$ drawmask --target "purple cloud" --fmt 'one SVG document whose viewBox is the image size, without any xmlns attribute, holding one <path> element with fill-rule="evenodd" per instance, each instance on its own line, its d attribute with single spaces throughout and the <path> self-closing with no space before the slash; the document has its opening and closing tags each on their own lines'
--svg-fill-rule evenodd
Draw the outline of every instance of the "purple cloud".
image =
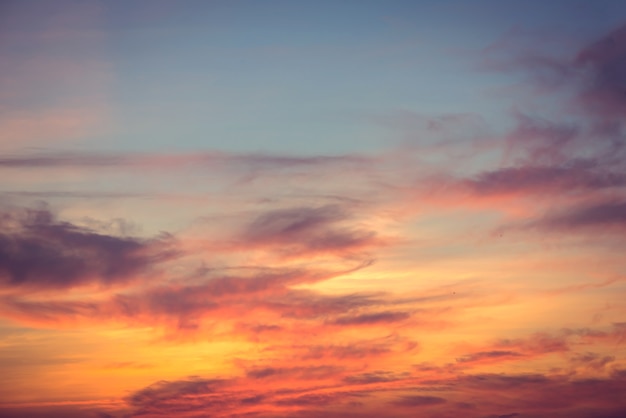
<svg viewBox="0 0 626 418">
<path fill-rule="evenodd" d="M 476 362 L 484 360 L 494 359 L 511 358 L 524 356 L 522 354 L 514 351 L 502 350 L 494 350 L 492 351 L 487 351 L 472 353 L 461 357 L 457 359 L 457 362 L 464 363 L 469 363 Z"/>
<path fill-rule="evenodd" d="M 122 237 L 101 234 L 69 223 L 56 221 L 52 213 L 46 209 L 28 209 L 18 213 L 9 211 L 2 213 L 0 221 L 4 227 L 0 237 L 0 284 L 6 288 L 26 288 L 30 290 L 55 289 L 63 289 L 93 283 L 108 285 L 126 282 L 147 273 L 160 264 L 174 258 L 178 255 L 172 244 L 172 237 L 160 237 L 147 240 L 131 237 Z"/>
<path fill-rule="evenodd" d="M 593 191 L 604 188 L 616 188 L 626 186 L 626 174 L 620 171 L 609 170 L 605 167 L 599 167 L 591 161 L 574 160 L 562 165 L 548 166 L 528 165 L 509 167 L 483 172 L 465 183 L 474 192 L 481 195 L 517 193 L 521 192 L 542 194 L 557 192 L 568 193 L 584 191 Z"/>
<path fill-rule="evenodd" d="M 447 400 L 443 398 L 434 396 L 412 395 L 408 395 L 402 397 L 399 399 L 392 402 L 393 405 L 405 407 L 421 407 L 439 405 L 443 404 L 447 402 Z"/>
<path fill-rule="evenodd" d="M 584 106 L 599 117 L 604 118 L 608 116 L 615 117 L 623 117 L 626 113 L 626 24 L 614 30 L 601 39 L 585 48 L 576 57 L 575 63 L 583 74 L 585 84 L 580 96 Z"/>
<path fill-rule="evenodd" d="M 145 408 L 159 405 L 170 400 L 190 395 L 200 395 L 214 392 L 227 382 L 217 379 L 205 379 L 194 377 L 185 380 L 171 381 L 160 381 L 136 392 L 126 399 L 130 405 L 137 407 Z"/>
<path fill-rule="evenodd" d="M 385 324 L 403 321 L 409 318 L 411 314 L 407 312 L 402 312 L 387 311 L 381 312 L 339 317 L 330 323 L 337 325 L 368 325 L 384 323 Z"/>
<path fill-rule="evenodd" d="M 529 224 L 530 227 L 539 227 L 553 229 L 598 228 L 608 229 L 615 228 L 620 230 L 626 227 L 626 202 L 615 200 L 601 202 L 592 204 L 584 204 L 547 214 L 546 216 Z"/>
<path fill-rule="evenodd" d="M 359 250 L 365 247 L 375 245 L 377 240 L 373 231 L 343 225 L 353 219 L 347 209 L 339 205 L 328 205 L 319 207 L 303 207 L 274 210 L 261 215 L 248 225 L 242 237 L 243 245 L 262 245 L 279 246 L 288 253 L 302 254 L 324 252 L 340 252 Z"/>
</svg>

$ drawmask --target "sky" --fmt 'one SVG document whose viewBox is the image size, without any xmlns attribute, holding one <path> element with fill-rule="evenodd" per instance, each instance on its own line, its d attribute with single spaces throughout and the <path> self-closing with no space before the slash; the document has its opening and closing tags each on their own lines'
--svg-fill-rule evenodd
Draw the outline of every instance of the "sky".
<svg viewBox="0 0 626 418">
<path fill-rule="evenodd" d="M 256 417 L 427 418 L 616 418 L 626 416 L 626 117 L 626 3 L 620 0 L 327 1 L 231 0 L 4 0 L 0 7 L 0 418 Z"/>
</svg>

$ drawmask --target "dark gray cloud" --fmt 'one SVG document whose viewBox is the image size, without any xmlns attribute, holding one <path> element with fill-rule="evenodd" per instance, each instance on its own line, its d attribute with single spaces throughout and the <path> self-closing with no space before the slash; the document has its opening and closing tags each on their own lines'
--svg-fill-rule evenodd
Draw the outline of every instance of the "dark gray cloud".
<svg viewBox="0 0 626 418">
<path fill-rule="evenodd" d="M 352 326 L 357 325 L 368 325 L 384 323 L 390 323 L 399 322 L 407 319 L 412 315 L 407 312 L 383 311 L 385 312 L 379 312 L 356 315 L 343 316 L 331 321 L 332 324 L 341 325 L 348 325 Z"/>
<path fill-rule="evenodd" d="M 16 211 L 6 211 L 0 214 L 0 223 L 3 227 L 0 237 L 0 285 L 6 288 L 27 288 L 31 290 L 54 289 L 63 289 L 93 283 L 108 285 L 125 282 L 146 273 L 156 266 L 177 256 L 172 237 L 164 236 L 147 240 L 133 237 L 125 237 L 101 234 L 66 222 L 57 221 L 47 208 Z"/>
<path fill-rule="evenodd" d="M 508 410 L 517 410 L 520 415 L 534 417 L 550 416 L 583 418 L 595 416 L 618 416 L 626 410 L 626 402 L 621 395 L 626 389 L 626 373 L 617 369 L 607 377 L 599 378 L 586 378 L 578 379 L 574 376 L 562 375 L 553 376 L 538 374 L 515 375 L 493 374 L 486 374 L 463 376 L 458 378 L 456 386 L 459 390 L 469 389 L 474 395 L 474 399 L 482 399 L 483 405 L 489 404 L 491 399 L 505 399 L 502 394 L 515 395 L 506 402 Z"/>
<path fill-rule="evenodd" d="M 384 371 L 353 375 L 354 379 L 342 376 L 341 370 L 333 370 L 342 381 L 341 385 L 303 388 L 289 382 L 318 377 L 323 378 L 332 377 L 332 368 L 269 368 L 250 369 L 247 377 L 227 380 L 192 377 L 176 381 L 161 381 L 134 393 L 126 399 L 133 411 L 130 416 L 152 415 L 157 416 L 171 416 L 177 414 L 235 416 L 239 413 L 266 418 L 296 416 L 309 417 L 320 416 L 389 417 L 408 416 L 410 410 L 417 409 L 426 416 L 455 416 L 459 414 L 468 418 L 491 417 L 495 418 L 520 416 L 536 418 L 551 416 L 562 418 L 619 417 L 626 411 L 626 403 L 622 395 L 626 387 L 626 371 L 616 370 L 606 377 L 578 379 L 571 375 L 524 374 L 520 375 L 494 374 L 475 374 L 444 378 L 439 382 L 441 397 L 422 393 L 433 390 L 432 385 L 421 386 L 407 376 Z M 383 392 L 395 398 L 383 409 L 366 407 L 368 399 Z M 250 390 L 250 382 L 271 378 L 282 386 L 256 384 Z M 372 390 L 351 390 L 347 385 L 360 385 L 373 383 Z"/>
<path fill-rule="evenodd" d="M 336 376 L 342 372 L 343 368 L 335 366 L 321 365 L 320 366 L 302 367 L 275 367 L 259 368 L 248 370 L 246 374 L 247 377 L 255 380 L 273 378 L 295 378 L 301 380 L 318 379 Z"/>
<path fill-rule="evenodd" d="M 192 165 L 210 168 L 231 166 L 240 169 L 244 168 L 253 172 L 269 170 L 317 166 L 323 167 L 344 166 L 364 167 L 371 162 L 371 158 L 357 155 L 321 156 L 306 156 L 251 153 L 231 153 L 216 151 L 171 154 L 127 153 L 55 152 L 51 153 L 35 153 L 0 157 L 0 168 L 46 168 L 85 167 L 89 168 L 104 167 L 139 166 L 160 168 L 179 167 Z"/>
<path fill-rule="evenodd" d="M 400 398 L 392 402 L 393 405 L 405 407 L 422 407 L 438 405 L 444 404 L 448 401 L 443 398 L 434 396 L 412 395 L 408 395 Z"/>
<path fill-rule="evenodd" d="M 626 202 L 619 200 L 602 201 L 602 202 L 582 204 L 550 213 L 538 220 L 530 223 L 528 226 L 533 227 L 540 227 L 552 229 L 560 229 L 565 230 L 579 228 L 615 228 L 620 230 L 626 227 Z"/>
<path fill-rule="evenodd" d="M 127 156 L 121 155 L 86 153 L 55 153 L 53 154 L 40 154 L 6 157 L 0 158 L 0 168 L 43 168 L 66 167 L 101 167 L 125 165 L 133 160 Z"/>
<path fill-rule="evenodd" d="M 585 83 L 581 93 L 582 104 L 600 118 L 613 117 L 622 117 L 626 115 L 626 24 L 609 33 L 601 39 L 582 49 L 576 58 L 575 63 L 583 73 Z"/>
<path fill-rule="evenodd" d="M 457 362 L 468 363 L 491 359 L 498 359 L 519 357 L 523 356 L 522 354 L 514 351 L 504 350 L 494 350 L 490 351 L 485 351 L 468 354 L 461 357 L 457 359 Z"/>
<path fill-rule="evenodd" d="M 359 397 L 360 393 L 340 392 L 338 393 L 314 394 L 308 394 L 285 399 L 278 400 L 275 405 L 287 406 L 310 407 L 318 407 L 322 405 L 328 405 L 333 404 L 338 405 L 346 402 L 350 398 Z"/>
<path fill-rule="evenodd" d="M 215 392 L 219 388 L 223 386 L 227 381 L 216 379 L 206 379 L 195 377 L 191 377 L 187 379 L 175 381 L 160 381 L 136 392 L 127 398 L 127 402 L 131 405 L 137 407 L 146 407 L 158 405 L 165 402 L 174 399 L 178 399 L 190 395 L 201 395 Z"/>
<path fill-rule="evenodd" d="M 527 193 L 571 193 L 589 191 L 605 188 L 614 188 L 626 186 L 626 172 L 608 170 L 604 167 L 599 167 L 591 161 L 574 160 L 561 165 L 551 166 L 528 165 L 509 167 L 483 172 L 466 182 L 467 187 L 472 191 L 481 195 L 516 193 L 522 192 Z"/>
<path fill-rule="evenodd" d="M 386 371 L 376 371 L 370 372 L 357 374 L 348 376 L 343 379 L 343 381 L 349 384 L 372 384 L 377 383 L 392 382 L 401 380 L 405 379 L 410 376 L 408 373 L 399 374 Z"/>
<path fill-rule="evenodd" d="M 557 108 L 546 117 L 539 116 L 531 109 L 525 110 L 518 108 L 514 111 L 516 126 L 504 138 L 503 163 L 501 167 L 478 173 L 461 180 L 462 187 L 477 195 L 502 195 L 518 193 L 526 196 L 549 195 L 557 199 L 540 201 L 537 212 L 528 219 L 527 226 L 564 231 L 590 227 L 621 229 L 626 222 L 624 198 L 626 191 L 626 54 L 626 25 L 622 24 L 599 39 L 589 43 L 575 51 L 538 44 L 537 39 L 519 33 L 508 40 L 485 51 L 486 64 L 492 71 L 519 72 L 528 76 L 527 83 L 533 99 L 543 100 L 548 93 L 556 99 Z"/>
<path fill-rule="evenodd" d="M 480 374 L 478 375 L 471 375 L 460 378 L 460 382 L 463 386 L 472 387 L 488 390 L 488 389 L 509 390 L 527 387 L 535 387 L 548 384 L 551 380 L 544 375 L 538 374 L 507 375 L 503 374 Z"/>
<path fill-rule="evenodd" d="M 0 418 L 124 418 L 128 415 L 123 411 L 111 411 L 110 408 L 101 408 L 73 406 L 46 406 L 38 407 L 0 407 Z"/>
<path fill-rule="evenodd" d="M 596 353 L 587 352 L 587 353 L 578 354 L 573 356 L 571 360 L 573 363 L 589 366 L 596 369 L 600 369 L 607 365 L 615 360 L 615 356 L 605 355 L 600 355 Z"/>
</svg>

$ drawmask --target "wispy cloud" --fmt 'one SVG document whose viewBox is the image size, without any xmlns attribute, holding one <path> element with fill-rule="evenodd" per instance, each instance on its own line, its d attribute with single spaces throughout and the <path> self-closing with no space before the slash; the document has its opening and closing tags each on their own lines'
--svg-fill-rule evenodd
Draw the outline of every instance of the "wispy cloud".
<svg viewBox="0 0 626 418">
<path fill-rule="evenodd" d="M 582 204 L 576 207 L 568 208 L 548 214 L 543 218 L 531 224 L 531 226 L 545 227 L 555 229 L 568 230 L 578 228 L 597 228 L 618 230 L 623 229 L 626 224 L 626 202 L 611 200 L 589 204 Z"/>
</svg>

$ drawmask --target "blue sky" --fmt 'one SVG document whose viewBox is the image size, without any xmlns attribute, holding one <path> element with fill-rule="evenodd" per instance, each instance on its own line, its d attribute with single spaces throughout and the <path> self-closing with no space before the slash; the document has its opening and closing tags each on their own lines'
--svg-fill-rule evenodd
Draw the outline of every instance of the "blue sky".
<svg viewBox="0 0 626 418">
<path fill-rule="evenodd" d="M 474 112 L 497 126 L 505 124 L 512 103 L 493 91 L 511 84 L 517 75 L 492 72 L 480 67 L 485 49 L 504 40 L 528 37 L 541 37 L 558 44 L 596 37 L 618 23 L 625 7 L 621 2 L 559 1 L 549 2 L 355 1 L 333 2 L 301 2 L 211 1 L 57 2 L 53 5 L 35 1 L 9 3 L 5 8 L 18 17 L 3 24 L 8 39 L 7 52 L 31 61 L 54 54 L 65 56 L 78 67 L 85 66 L 82 83 L 68 80 L 61 86 L 42 85 L 27 105 L 42 106 L 47 94 L 80 98 L 92 94 L 110 109 L 108 127 L 99 134 L 92 132 L 94 147 L 105 149 L 149 150 L 153 149 L 186 150 L 208 149 L 336 154 L 380 149 L 400 134 L 374 121 L 399 111 L 431 116 L 442 114 Z M 22 40 L 14 33 L 53 31 L 61 29 L 73 31 L 64 38 Z M 76 18 L 53 18 L 72 13 Z"/>
</svg>

